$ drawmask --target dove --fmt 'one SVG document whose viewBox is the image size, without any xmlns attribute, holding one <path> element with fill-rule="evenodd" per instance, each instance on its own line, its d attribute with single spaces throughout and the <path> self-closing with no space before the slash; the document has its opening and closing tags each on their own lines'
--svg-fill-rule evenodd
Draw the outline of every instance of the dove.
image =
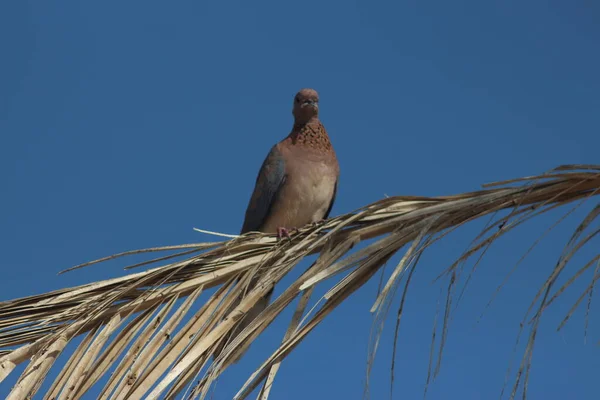
<svg viewBox="0 0 600 400">
<path fill-rule="evenodd" d="M 325 219 L 329 216 L 336 197 L 340 169 L 336 155 L 326 130 L 319 118 L 319 95 L 315 90 L 306 88 L 299 91 L 294 97 L 292 111 L 294 122 L 292 129 L 288 136 L 273 146 L 264 161 L 257 176 L 254 189 L 247 207 L 243 224 L 241 234 L 253 231 L 268 233 L 276 233 L 278 238 L 290 237 L 290 231 Z M 227 340 L 223 340 L 221 346 L 215 353 L 215 359 L 220 353 L 225 343 L 251 323 L 268 305 L 273 292 L 273 288 L 251 308 Z M 252 289 L 257 279 L 249 284 L 248 291 Z M 239 305 L 240 298 L 232 307 Z"/>
</svg>

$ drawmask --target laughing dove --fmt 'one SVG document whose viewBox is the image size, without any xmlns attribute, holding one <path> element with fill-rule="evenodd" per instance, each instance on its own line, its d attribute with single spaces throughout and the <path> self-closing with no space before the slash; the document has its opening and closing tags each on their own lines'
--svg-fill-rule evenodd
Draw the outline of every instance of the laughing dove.
<svg viewBox="0 0 600 400">
<path fill-rule="evenodd" d="M 248 205 L 241 233 L 256 231 L 267 233 L 277 233 L 277 237 L 289 236 L 288 231 L 293 228 L 299 228 L 307 224 L 326 219 L 331 211 L 336 195 L 339 172 L 339 165 L 333 148 L 325 128 L 319 119 L 319 95 L 314 89 L 302 89 L 295 96 L 293 106 L 294 125 L 290 134 L 272 148 L 263 163 L 257 177 L 254 190 Z M 242 330 L 269 304 L 273 289 L 271 290 L 251 308 L 241 322 L 215 352 L 215 357 L 219 355 L 225 343 Z M 248 290 L 252 289 L 257 281 L 250 283 Z M 240 298 L 232 307 L 239 305 Z"/>
</svg>

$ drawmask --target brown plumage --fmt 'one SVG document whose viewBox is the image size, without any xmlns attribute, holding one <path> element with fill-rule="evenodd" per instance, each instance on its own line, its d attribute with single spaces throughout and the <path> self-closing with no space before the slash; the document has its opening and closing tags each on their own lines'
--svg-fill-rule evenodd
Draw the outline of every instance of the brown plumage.
<svg viewBox="0 0 600 400">
<path fill-rule="evenodd" d="M 293 108 L 294 124 L 289 135 L 272 148 L 259 171 L 254 190 L 247 208 L 241 233 L 256 231 L 268 233 L 277 233 L 279 237 L 289 236 L 288 229 L 299 228 L 307 224 L 319 221 L 328 217 L 335 199 L 339 174 L 339 167 L 336 155 L 326 130 L 319 118 L 319 95 L 314 89 L 302 89 L 295 95 Z M 269 304 L 272 290 L 250 310 L 231 335 L 235 335 L 247 326 Z M 223 344 L 215 351 L 215 357 L 221 352 Z M 255 281 L 250 283 L 248 290 L 255 286 Z M 239 299 L 232 307 L 239 305 Z"/>
</svg>

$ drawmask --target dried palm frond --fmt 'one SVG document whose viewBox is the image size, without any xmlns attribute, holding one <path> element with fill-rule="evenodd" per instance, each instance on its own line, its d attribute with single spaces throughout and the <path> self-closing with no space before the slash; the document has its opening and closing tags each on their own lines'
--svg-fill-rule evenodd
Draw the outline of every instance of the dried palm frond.
<svg viewBox="0 0 600 400">
<path fill-rule="evenodd" d="M 238 393 L 235 399 L 242 399 L 263 382 L 259 398 L 266 399 L 281 361 L 326 317 L 349 296 L 367 282 L 394 254 L 408 244 L 407 250 L 381 290 L 371 311 L 380 319 L 390 307 L 392 296 L 404 277 L 407 286 L 421 254 L 431 244 L 465 223 L 502 210 L 511 211 L 492 221 L 475 240 L 468 251 L 444 272 L 450 279 L 449 297 L 461 262 L 486 248 L 498 238 L 529 219 L 557 207 L 587 200 L 600 192 L 600 166 L 594 165 L 562 166 L 543 175 L 496 183 L 481 191 L 434 198 L 408 196 L 387 198 L 347 214 L 302 229 L 289 240 L 278 241 L 271 235 L 251 233 L 222 242 L 163 247 L 120 254 L 99 261 L 138 252 L 177 250 L 181 252 L 148 261 L 137 266 L 183 256 L 187 259 L 125 276 L 0 303 L 0 381 L 5 380 L 18 364 L 27 364 L 9 395 L 9 399 L 28 399 L 37 392 L 57 358 L 69 343 L 81 335 L 81 340 L 55 378 L 45 398 L 80 398 L 105 375 L 111 374 L 103 387 L 100 398 L 128 399 L 169 397 L 187 391 L 188 396 L 204 398 L 215 380 L 296 297 L 300 297 L 292 322 L 281 344 L 252 375 Z M 553 291 L 556 280 L 574 254 L 600 231 L 587 232 L 600 212 L 598 204 L 579 226 L 530 307 L 540 302 L 532 320 L 529 342 L 512 393 L 527 379 L 529 358 L 541 314 L 583 270 L 578 273 L 561 288 Z M 255 320 L 228 343 L 216 359 L 212 359 L 214 350 L 250 308 L 305 257 L 319 252 L 317 260 L 283 291 Z M 340 277 L 326 294 L 320 308 L 306 314 L 305 309 L 315 284 L 334 277 Z M 230 307 L 253 278 L 259 282 L 236 307 Z M 448 304 L 444 313 L 441 344 L 443 348 L 449 311 Z M 216 291 L 200 304 L 199 299 L 206 290 L 217 287 Z M 352 251 L 355 245 L 368 239 L 374 239 L 362 248 Z M 599 262 L 599 254 L 585 266 L 584 271 Z M 581 298 L 593 288 L 597 275 Z"/>
</svg>

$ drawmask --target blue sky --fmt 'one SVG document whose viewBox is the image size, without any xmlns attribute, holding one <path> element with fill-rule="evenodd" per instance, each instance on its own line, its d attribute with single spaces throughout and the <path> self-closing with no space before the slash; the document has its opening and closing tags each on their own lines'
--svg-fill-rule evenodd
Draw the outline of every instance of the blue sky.
<svg viewBox="0 0 600 400">
<path fill-rule="evenodd" d="M 0 136 L 0 200 L 1 300 L 5 300 L 123 274 L 123 261 L 56 276 L 58 270 L 92 259 L 130 249 L 214 239 L 192 231 L 192 226 L 237 234 L 258 168 L 270 146 L 290 132 L 292 96 L 303 86 L 320 91 L 322 119 L 331 135 L 342 168 L 334 216 L 389 195 L 443 195 L 475 190 L 487 182 L 540 173 L 564 163 L 598 163 L 600 116 L 600 55 L 598 51 L 600 6 L 592 1 L 415 2 L 385 1 L 224 2 L 204 1 L 157 2 L 149 0 L 125 2 L 3 2 L 0 6 Z M 478 324 L 477 320 L 495 287 L 533 241 L 562 214 L 553 212 L 501 239 L 486 256 L 453 320 L 440 376 L 428 389 L 427 399 L 498 399 L 511 358 L 518 362 L 522 346 L 513 354 L 519 321 L 584 211 L 585 206 L 553 231 L 520 268 Z M 362 398 L 371 318 L 368 311 L 375 299 L 378 277 L 352 297 L 286 360 L 271 394 L 275 399 Z M 576 290 L 548 311 L 535 349 L 529 395 L 531 399 L 597 398 L 600 361 L 596 344 L 600 327 L 592 317 L 587 345 L 583 340 L 584 313 L 580 310 L 561 333 L 555 329 L 576 298 Z M 454 260 L 482 226 L 473 224 L 431 249 L 417 272 L 400 334 L 394 388 L 395 398 L 421 398 L 426 377 L 432 326 L 440 287 L 430 279 Z M 220 379 L 213 396 L 228 399 L 263 357 L 268 343 L 281 338 L 290 316 L 286 313 L 251 350 L 246 359 Z M 371 379 L 371 399 L 387 399 L 394 315 L 391 311 Z M 574 268 L 595 253 L 589 250 L 574 261 Z M 0 394 L 7 394 L 9 383 L 0 384 Z M 326 282 L 319 290 L 322 294 L 332 282 Z"/>
</svg>

